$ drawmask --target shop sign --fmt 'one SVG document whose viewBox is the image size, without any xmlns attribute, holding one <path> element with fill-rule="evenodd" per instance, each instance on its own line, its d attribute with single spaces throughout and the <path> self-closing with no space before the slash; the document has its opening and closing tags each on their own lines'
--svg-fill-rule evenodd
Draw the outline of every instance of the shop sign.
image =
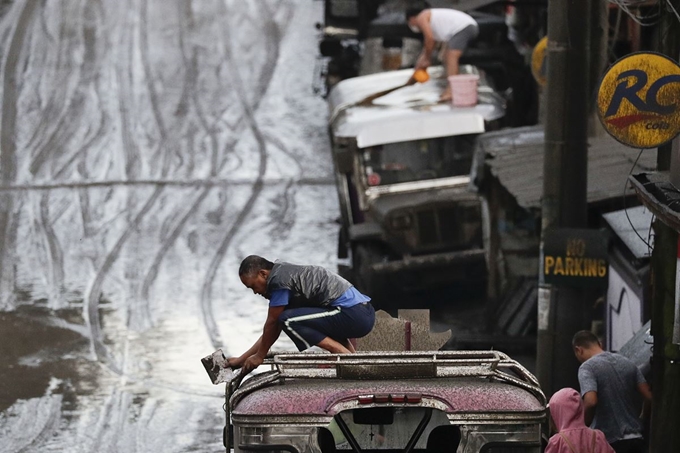
<svg viewBox="0 0 680 453">
<path fill-rule="evenodd" d="M 608 281 L 608 262 L 607 258 L 608 240 L 604 233 L 597 230 L 575 229 L 554 229 L 546 231 L 544 236 L 542 268 L 543 277 L 546 284 L 553 284 L 562 286 L 583 287 L 599 287 L 606 286 Z"/>
<path fill-rule="evenodd" d="M 547 60 L 546 56 L 547 50 L 548 37 L 546 36 L 537 43 L 532 52 L 531 63 L 531 68 L 532 74 L 537 83 L 542 87 L 546 86 L 547 80 Z"/>
<path fill-rule="evenodd" d="M 619 60 L 610 67 L 603 77 L 598 92 L 598 115 L 606 131 L 623 144 L 636 148 L 655 148 L 673 139 L 680 131 L 680 66 L 673 60 L 660 54 L 639 52 L 629 55 Z"/>
</svg>

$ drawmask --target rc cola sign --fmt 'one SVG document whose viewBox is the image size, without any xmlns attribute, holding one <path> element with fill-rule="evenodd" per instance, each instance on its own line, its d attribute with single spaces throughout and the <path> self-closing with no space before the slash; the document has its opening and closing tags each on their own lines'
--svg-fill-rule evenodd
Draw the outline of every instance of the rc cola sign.
<svg viewBox="0 0 680 453">
<path fill-rule="evenodd" d="M 671 140 L 680 132 L 680 66 L 674 61 L 660 54 L 639 52 L 629 55 L 619 60 L 611 66 L 602 79 L 598 94 L 598 115 L 605 129 L 617 140 L 626 145 L 637 148 L 654 148 Z"/>
</svg>

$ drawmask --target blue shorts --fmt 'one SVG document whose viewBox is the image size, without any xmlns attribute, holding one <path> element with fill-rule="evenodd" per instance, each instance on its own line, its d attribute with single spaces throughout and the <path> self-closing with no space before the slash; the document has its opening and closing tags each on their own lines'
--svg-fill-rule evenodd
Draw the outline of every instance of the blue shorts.
<svg viewBox="0 0 680 453">
<path fill-rule="evenodd" d="M 350 338 L 359 338 L 368 334 L 373 328 L 375 321 L 375 312 L 373 306 L 368 302 L 355 305 L 351 307 L 330 307 L 326 308 L 316 307 L 306 307 L 287 309 L 279 316 L 279 320 L 285 333 L 290 337 L 300 351 L 304 350 L 321 342 L 324 338 L 329 337 L 341 343 Z"/>
</svg>

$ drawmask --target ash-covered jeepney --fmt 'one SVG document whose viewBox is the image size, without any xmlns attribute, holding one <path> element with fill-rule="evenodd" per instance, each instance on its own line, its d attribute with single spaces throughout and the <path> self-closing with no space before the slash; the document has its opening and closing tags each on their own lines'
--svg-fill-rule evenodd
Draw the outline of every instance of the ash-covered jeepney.
<svg viewBox="0 0 680 453">
<path fill-rule="evenodd" d="M 224 430 L 226 448 L 235 452 L 342 453 L 421 453 L 425 452 L 478 453 L 540 453 L 546 414 L 546 400 L 534 376 L 519 364 L 502 353 L 494 351 L 433 351 L 429 352 L 370 352 L 345 355 L 296 353 L 279 354 L 268 360 L 271 370 L 251 377 L 238 386 L 238 378 L 227 384 L 226 400 L 227 424 Z"/>
<path fill-rule="evenodd" d="M 489 225 L 488 211 L 483 199 L 468 187 L 473 152 L 478 135 L 495 127 L 505 113 L 503 101 L 473 66 L 461 66 L 461 72 L 479 74 L 478 103 L 470 107 L 457 107 L 439 100 L 446 82 L 443 67 L 428 68 L 430 78 L 427 82 L 404 86 L 414 70 L 391 71 L 343 80 L 334 87 L 328 99 L 330 114 L 329 126 L 341 216 L 338 255 L 341 259 L 349 258 L 346 276 L 359 289 L 372 297 L 378 307 L 386 308 L 386 301 L 394 300 L 390 292 L 404 294 L 453 284 L 485 290 L 487 275 L 487 244 Z M 394 88 L 391 92 L 365 103 L 367 97 Z"/>
</svg>

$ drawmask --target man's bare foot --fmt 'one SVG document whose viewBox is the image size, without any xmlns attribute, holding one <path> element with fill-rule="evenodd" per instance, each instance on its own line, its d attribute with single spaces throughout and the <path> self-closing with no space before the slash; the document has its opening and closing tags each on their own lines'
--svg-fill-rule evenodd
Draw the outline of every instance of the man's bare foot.
<svg viewBox="0 0 680 453">
<path fill-rule="evenodd" d="M 440 101 L 448 102 L 452 100 L 452 93 L 450 89 L 450 88 L 446 90 L 445 90 L 440 97 Z"/>
<path fill-rule="evenodd" d="M 344 341 L 341 341 L 341 344 L 346 348 L 352 353 L 356 353 L 356 350 L 353 344 L 352 343 L 349 339 L 345 339 Z"/>
<path fill-rule="evenodd" d="M 346 346 L 335 340 L 329 337 L 326 337 L 318 343 L 317 346 L 330 352 L 330 353 L 341 354 L 346 354 L 352 352 Z"/>
</svg>

